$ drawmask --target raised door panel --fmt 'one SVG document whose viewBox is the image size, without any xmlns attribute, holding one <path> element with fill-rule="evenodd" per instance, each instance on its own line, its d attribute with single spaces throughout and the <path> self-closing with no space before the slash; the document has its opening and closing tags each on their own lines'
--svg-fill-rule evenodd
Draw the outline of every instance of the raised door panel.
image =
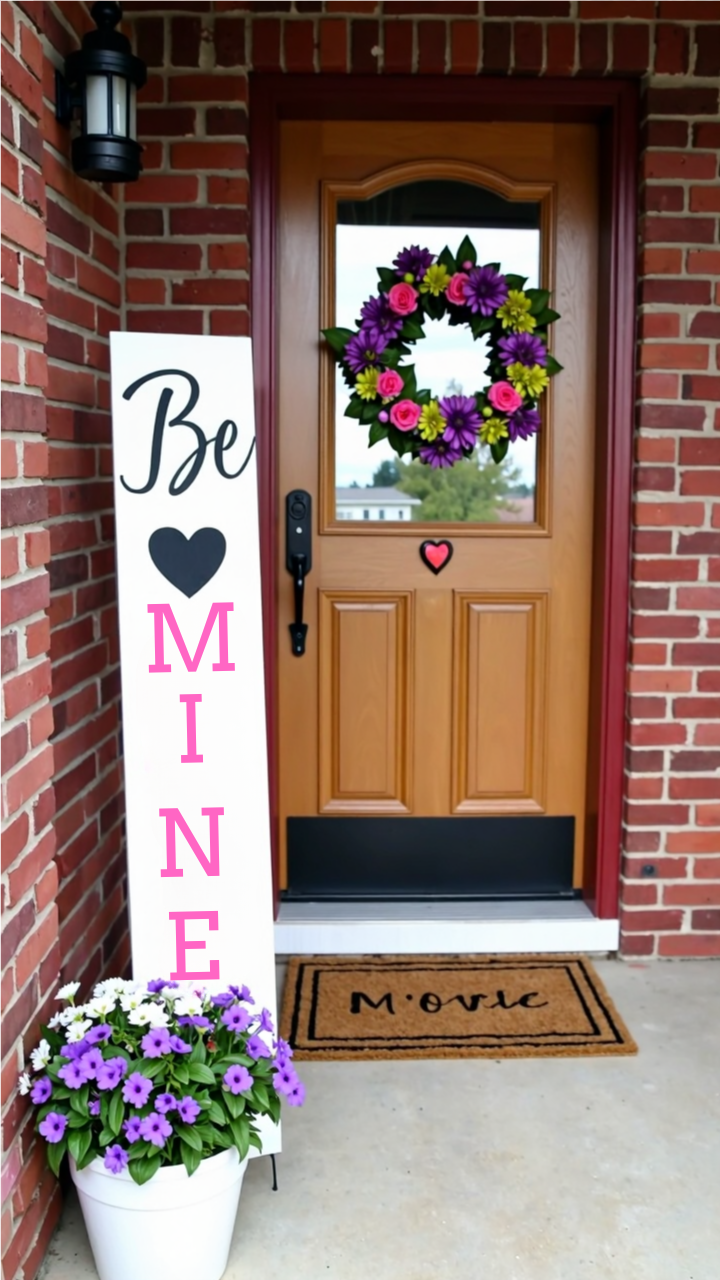
<svg viewBox="0 0 720 1280">
<path fill-rule="evenodd" d="M 455 691 L 453 725 L 453 785 L 454 811 L 462 813 L 499 812 L 543 812 L 545 808 L 544 711 L 546 696 L 546 594 L 542 593 L 471 594 L 458 592 L 455 596 Z"/>
<path fill-rule="evenodd" d="M 411 596 L 407 594 L 320 592 L 320 727 L 319 744 L 320 812 L 357 813 L 407 812 L 409 803 L 409 717 Z"/>
</svg>

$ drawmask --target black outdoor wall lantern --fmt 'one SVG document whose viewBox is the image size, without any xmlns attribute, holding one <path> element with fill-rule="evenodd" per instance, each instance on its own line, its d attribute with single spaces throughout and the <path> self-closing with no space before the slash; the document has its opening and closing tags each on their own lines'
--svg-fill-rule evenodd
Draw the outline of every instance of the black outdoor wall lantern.
<svg viewBox="0 0 720 1280">
<path fill-rule="evenodd" d="M 119 183 L 138 180 L 141 169 L 141 148 L 136 139 L 136 94 L 146 81 L 146 65 L 132 54 L 129 39 L 114 29 L 122 17 L 120 4 L 107 0 L 92 4 L 91 13 L 98 29 L 83 36 L 82 47 L 66 59 L 64 76 L 56 70 L 56 119 L 68 125 L 79 108 L 80 133 L 72 140 L 72 163 L 74 171 L 86 179 Z"/>
</svg>

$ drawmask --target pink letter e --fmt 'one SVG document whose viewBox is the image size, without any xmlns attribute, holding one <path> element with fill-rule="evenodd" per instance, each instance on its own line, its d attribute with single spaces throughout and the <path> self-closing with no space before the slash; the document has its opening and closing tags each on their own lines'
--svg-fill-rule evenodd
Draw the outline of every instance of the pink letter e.
<svg viewBox="0 0 720 1280">
<path fill-rule="evenodd" d="M 210 931 L 218 931 L 218 911 L 178 911 L 169 913 L 169 918 L 175 921 L 176 937 L 176 953 L 177 971 L 170 974 L 172 980 L 191 980 L 218 979 L 220 975 L 219 961 L 211 959 L 209 971 L 187 971 L 186 966 L 186 951 L 190 949 L 205 949 L 207 944 L 203 941 L 197 941 L 187 940 L 185 936 L 185 925 L 187 920 L 207 920 Z"/>
</svg>

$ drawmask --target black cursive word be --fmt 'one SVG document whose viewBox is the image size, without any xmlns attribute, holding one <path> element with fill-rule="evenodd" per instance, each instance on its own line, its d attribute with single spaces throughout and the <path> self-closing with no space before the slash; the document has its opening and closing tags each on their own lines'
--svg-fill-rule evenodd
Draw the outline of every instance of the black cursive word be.
<svg viewBox="0 0 720 1280">
<path fill-rule="evenodd" d="M 239 435 L 236 423 L 228 418 L 222 422 L 215 436 L 207 438 L 202 428 L 186 416 L 193 412 L 199 398 L 200 390 L 198 382 L 191 374 L 177 368 L 154 371 L 138 379 L 123 392 L 123 398 L 129 401 L 138 389 L 152 380 L 174 376 L 185 379 L 189 386 L 189 397 L 180 412 L 168 420 L 168 413 L 174 393 L 172 388 L 165 386 L 159 396 L 155 416 L 148 477 L 146 483 L 139 487 L 131 486 L 122 475 L 120 481 L 125 489 L 134 494 L 145 494 L 152 490 L 159 476 L 165 427 L 187 427 L 195 436 L 195 446 L 174 474 L 167 489 L 172 497 L 183 493 L 193 484 L 203 465 L 209 444 L 214 444 L 214 462 L 220 475 L 228 479 L 237 479 L 248 465 L 255 443 L 254 437 L 244 460 L 236 471 L 227 471 L 223 457 L 235 444 Z"/>
</svg>

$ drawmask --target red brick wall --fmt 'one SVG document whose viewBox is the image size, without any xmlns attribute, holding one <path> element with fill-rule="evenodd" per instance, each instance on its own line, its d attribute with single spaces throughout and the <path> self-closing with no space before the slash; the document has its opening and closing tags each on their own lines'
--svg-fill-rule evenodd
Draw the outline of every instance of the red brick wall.
<svg viewBox="0 0 720 1280">
<path fill-rule="evenodd" d="M 74 178 L 69 169 L 69 134 L 54 121 L 53 64 L 73 48 L 89 23 L 85 6 L 6 3 L 2 5 L 2 470 L 4 491 L 2 552 L 3 834 L 2 875 L 2 1219 L 4 1280 L 33 1280 L 41 1263 L 61 1205 L 57 1182 L 45 1167 L 44 1143 L 35 1143 L 28 1103 L 16 1093 L 17 1076 L 38 1036 L 39 1021 L 49 1015 L 59 972 L 88 982 L 127 963 L 120 765 L 118 761 L 118 683 L 108 417 L 108 329 L 119 325 L 119 217 L 115 195 Z"/>
</svg>

